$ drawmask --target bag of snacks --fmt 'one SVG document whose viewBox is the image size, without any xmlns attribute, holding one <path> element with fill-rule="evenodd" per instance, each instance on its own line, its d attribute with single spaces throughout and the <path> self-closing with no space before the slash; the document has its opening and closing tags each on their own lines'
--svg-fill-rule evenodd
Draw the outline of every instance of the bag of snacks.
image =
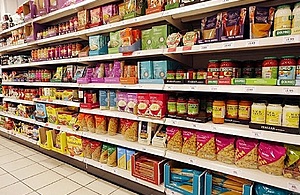
<svg viewBox="0 0 300 195">
<path fill-rule="evenodd" d="M 100 134 L 106 134 L 107 132 L 107 123 L 106 118 L 105 116 L 95 115 L 95 122 L 96 126 L 95 129 L 95 133 Z"/>
<path fill-rule="evenodd" d="M 259 145 L 258 154 L 259 154 L 258 161 L 258 168 L 263 172 L 274 175 L 282 175 L 284 166 L 284 162 L 286 154 L 286 148 L 281 145 L 274 143 L 265 142 L 261 142 Z"/>
<path fill-rule="evenodd" d="M 285 167 L 283 172 L 283 176 L 288 178 L 292 178 L 295 179 L 300 180 L 300 146 L 286 145 L 285 146 L 287 149 L 287 159 L 285 163 Z"/>
<path fill-rule="evenodd" d="M 91 155 L 93 160 L 99 162 L 100 158 L 101 150 L 102 143 L 97 141 L 92 141 L 90 142 L 91 148 Z"/>
<path fill-rule="evenodd" d="M 108 152 L 109 144 L 103 143 L 100 157 L 100 161 L 99 159 L 100 163 L 102 163 L 107 164 L 108 156 Z"/>
<path fill-rule="evenodd" d="M 117 166 L 117 147 L 112 145 L 109 145 L 108 148 L 108 156 L 107 165 L 113 167 Z"/>
<path fill-rule="evenodd" d="M 83 153 L 83 157 L 91 159 L 92 158 L 91 153 L 92 155 L 91 151 L 91 147 L 90 140 L 86 138 L 82 138 Z"/>
<path fill-rule="evenodd" d="M 215 134 L 213 133 L 198 131 L 196 131 L 197 141 L 197 156 L 201 158 L 212 160 L 216 160 L 216 151 Z"/>
<path fill-rule="evenodd" d="M 77 120 L 73 128 L 75 131 L 87 131 L 87 124 L 85 118 L 85 114 L 83 113 L 79 113 L 77 117 Z"/>
<path fill-rule="evenodd" d="M 257 169 L 258 150 L 258 141 L 253 139 L 242 138 L 238 138 L 236 142 L 235 162 L 235 164 L 239 167 L 248 168 Z"/>
<path fill-rule="evenodd" d="M 217 156 L 217 160 L 224 163 L 230 164 L 234 164 L 235 156 L 235 150 L 234 146 L 235 142 L 235 137 L 224 135 L 216 135 Z"/>
<path fill-rule="evenodd" d="M 118 130 L 118 126 L 119 120 L 118 118 L 110 117 L 108 120 L 108 134 L 112 136 L 117 134 Z"/>
<path fill-rule="evenodd" d="M 182 133 L 183 137 L 183 142 L 182 153 L 190 155 L 196 155 L 196 134 L 195 130 L 189 130 L 187 129 L 182 131 L 184 132 Z"/>
<path fill-rule="evenodd" d="M 88 114 L 85 115 L 85 120 L 87 124 L 87 130 L 92 133 L 95 133 L 95 120 L 94 115 Z"/>
<path fill-rule="evenodd" d="M 125 140 L 134 142 L 138 140 L 138 122 L 136 121 L 131 120 L 127 120 L 125 124 L 125 129 L 124 136 Z"/>
<path fill-rule="evenodd" d="M 169 126 L 166 128 L 167 138 L 167 149 L 172 150 L 170 151 L 181 152 L 182 150 L 183 141 L 182 130 L 180 128 L 176 127 Z"/>
</svg>

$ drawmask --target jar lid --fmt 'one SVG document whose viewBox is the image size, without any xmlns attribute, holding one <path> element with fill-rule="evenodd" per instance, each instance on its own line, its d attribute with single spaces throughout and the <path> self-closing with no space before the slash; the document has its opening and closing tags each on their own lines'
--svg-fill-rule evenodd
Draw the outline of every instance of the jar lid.
<svg viewBox="0 0 300 195">
<path fill-rule="evenodd" d="M 296 57 L 294 56 L 283 56 L 280 58 L 285 59 L 292 59 Z"/>
<path fill-rule="evenodd" d="M 278 60 L 277 59 L 277 57 L 271 56 L 267 56 L 269 57 L 264 57 L 265 60 L 274 59 Z"/>
<path fill-rule="evenodd" d="M 209 60 L 210 63 L 215 63 L 219 62 L 219 60 Z"/>
<path fill-rule="evenodd" d="M 277 9 L 290 8 L 291 6 L 287 4 L 285 5 L 281 5 L 277 7 Z"/>
<path fill-rule="evenodd" d="M 234 61 L 232 59 L 222 59 L 221 62 L 223 62 Z"/>
</svg>

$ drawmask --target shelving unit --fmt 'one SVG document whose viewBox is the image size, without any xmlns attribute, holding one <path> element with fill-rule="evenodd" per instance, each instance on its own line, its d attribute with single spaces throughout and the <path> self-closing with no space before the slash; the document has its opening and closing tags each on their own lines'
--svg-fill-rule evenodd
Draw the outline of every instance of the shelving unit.
<svg viewBox="0 0 300 195">
<path fill-rule="evenodd" d="M 187 50 L 179 46 L 174 52 L 167 49 L 156 49 L 135 51 L 131 55 L 111 54 L 65 59 L 32 62 L 21 64 L 0 66 L 4 70 L 33 67 L 43 68 L 47 66 L 52 66 L 72 64 L 84 64 L 88 65 L 96 63 L 117 60 L 131 60 L 167 57 L 183 63 L 197 55 L 203 56 L 213 53 L 224 53 L 242 51 L 261 51 L 269 49 L 284 49 L 288 47 L 300 47 L 300 35 L 289 36 L 221 42 L 196 45 Z M 56 44 L 74 39 L 88 40 L 88 36 L 111 32 L 129 27 L 138 27 L 160 22 L 169 23 L 182 30 L 186 27 L 185 23 L 196 19 L 201 16 L 211 12 L 237 6 L 247 5 L 267 1 L 265 0 L 212 0 L 209 1 L 139 17 L 66 34 L 34 41 L 29 43 L 4 47 L 0 48 L 0 54 L 13 54 L 13 52 L 28 51 L 51 44 Z M 170 151 L 164 148 L 160 148 L 127 141 L 121 135 L 111 136 L 79 131 L 75 131 L 67 126 L 38 122 L 30 118 L 25 118 L 2 111 L 0 115 L 25 122 L 100 141 L 171 159 L 184 163 L 240 177 L 300 193 L 300 181 L 269 175 L 257 170 L 245 169 L 215 161 L 211 161 L 192 156 Z M 245 94 L 278 95 L 296 97 L 300 97 L 300 86 L 261 86 L 239 85 L 205 85 L 183 84 L 138 84 L 130 85 L 107 83 L 92 83 L 86 84 L 46 82 L 23 82 L 3 81 L 2 86 L 52 87 L 94 89 L 115 89 L 140 91 L 145 90 L 172 92 L 203 92 L 218 93 Z M 247 126 L 227 123 L 221 125 L 210 122 L 201 123 L 169 118 L 157 119 L 142 117 L 130 113 L 107 110 L 80 108 L 80 113 L 92 114 L 154 123 L 224 134 L 297 145 L 300 145 L 300 135 L 294 135 L 264 130 L 251 129 Z M 43 24 L 55 21 L 63 17 L 71 15 L 81 10 L 117 1 L 113 0 L 99 1 L 95 0 L 86 0 L 56 11 L 0 32 L 0 37 L 6 36 L 11 31 L 24 26 L 32 22 Z M 83 162 L 88 166 L 92 166 L 98 168 L 161 192 L 166 190 L 163 184 L 157 186 L 132 176 L 129 171 L 107 166 L 86 158 L 74 157 L 74 159 Z M 32 101 L 14 99 L 0 95 L 4 102 L 9 102 L 34 105 L 38 102 L 52 104 L 80 107 L 80 103 L 71 101 L 53 100 L 47 100 L 36 98 Z M 37 145 L 38 142 L 0 127 L 0 131 Z"/>
</svg>

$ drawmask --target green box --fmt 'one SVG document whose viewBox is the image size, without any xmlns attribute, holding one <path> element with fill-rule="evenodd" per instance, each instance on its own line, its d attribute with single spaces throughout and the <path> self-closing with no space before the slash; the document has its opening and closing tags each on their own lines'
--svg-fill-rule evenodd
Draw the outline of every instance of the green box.
<svg viewBox="0 0 300 195">
<path fill-rule="evenodd" d="M 275 86 L 277 83 L 277 79 L 270 79 L 254 78 L 247 78 L 246 81 L 246 85 L 262 85 Z"/>
<path fill-rule="evenodd" d="M 172 27 L 168 25 L 162 25 L 158 26 L 153 26 L 152 29 L 153 30 L 152 35 L 152 49 L 163 49 L 167 48 L 166 41 L 167 38 L 169 34 L 170 34 L 174 31 L 174 27 Z"/>
<path fill-rule="evenodd" d="M 148 29 L 146 30 L 142 30 L 142 50 L 146 50 L 153 49 L 152 46 L 152 37 L 153 31 L 152 29 Z"/>
<path fill-rule="evenodd" d="M 165 10 L 167 10 L 174 9 L 179 7 L 179 2 L 174 3 L 165 5 Z"/>
<path fill-rule="evenodd" d="M 108 50 L 108 54 L 112 54 L 119 53 L 119 46 L 120 48 L 122 44 L 120 36 L 120 31 L 115 31 L 117 32 L 110 32 L 110 39 L 108 47 L 109 47 Z"/>
</svg>

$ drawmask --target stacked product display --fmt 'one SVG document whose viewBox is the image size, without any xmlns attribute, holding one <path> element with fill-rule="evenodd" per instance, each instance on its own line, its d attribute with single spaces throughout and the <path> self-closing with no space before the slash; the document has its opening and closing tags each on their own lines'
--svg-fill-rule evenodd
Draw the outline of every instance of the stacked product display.
<svg viewBox="0 0 300 195">
<path fill-rule="evenodd" d="M 265 0 L 226 1 L 222 0 L 168 1 L 161 0 L 156 2 L 143 0 L 135 1 L 60 1 L 42 3 L 38 0 L 26 2 L 20 6 L 18 21 L 5 14 L 0 32 L 0 59 L 2 67 L 2 89 L 3 102 L 0 107 L 0 133 L 17 137 L 47 150 L 59 153 L 86 164 L 155 190 L 159 193 L 191 195 L 231 195 L 292 194 L 300 193 L 300 101 L 300 54 L 297 49 L 300 43 L 300 4 L 294 0 L 283 6 L 281 1 L 264 2 Z"/>
</svg>

